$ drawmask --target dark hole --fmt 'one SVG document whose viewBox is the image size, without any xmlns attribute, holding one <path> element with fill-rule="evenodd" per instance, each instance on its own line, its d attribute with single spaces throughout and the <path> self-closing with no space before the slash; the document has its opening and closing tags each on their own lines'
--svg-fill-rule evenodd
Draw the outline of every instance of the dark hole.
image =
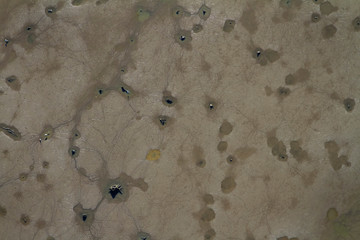
<svg viewBox="0 0 360 240">
<path fill-rule="evenodd" d="M 72 149 L 71 152 L 72 156 L 74 156 L 76 154 L 76 150 Z"/>
<path fill-rule="evenodd" d="M 169 104 L 172 104 L 174 102 L 172 100 L 168 99 L 165 101 Z"/>
<path fill-rule="evenodd" d="M 122 195 L 123 193 L 123 189 L 119 184 L 118 186 L 114 186 L 110 187 L 109 192 L 112 198 L 114 199 L 118 193 L 119 194 Z"/>
<path fill-rule="evenodd" d="M 161 119 L 159 120 L 161 124 L 162 125 L 164 126 L 166 123 L 166 119 Z"/>
<path fill-rule="evenodd" d="M 14 77 L 10 77 L 6 79 L 9 83 L 13 83 L 12 82 L 16 81 L 16 78 Z"/>
<path fill-rule="evenodd" d="M 185 41 L 186 37 L 184 36 L 180 36 L 180 40 L 183 41 Z"/>
<path fill-rule="evenodd" d="M 100 95 L 103 94 L 103 90 L 101 89 L 99 90 L 98 91 L 98 92 Z"/>
<path fill-rule="evenodd" d="M 129 94 L 129 91 L 127 90 L 123 87 L 121 87 L 122 92 L 127 93 L 125 94 Z"/>
<path fill-rule="evenodd" d="M 77 138 L 79 136 L 76 132 L 75 135 Z"/>
<path fill-rule="evenodd" d="M 49 13 L 53 13 L 53 9 L 51 8 L 50 8 L 46 11 Z"/>
<path fill-rule="evenodd" d="M 32 28 L 31 27 L 27 27 L 27 29 L 29 32 Z"/>
<path fill-rule="evenodd" d="M 348 103 L 345 105 L 348 110 L 350 110 L 352 107 L 350 103 Z"/>
<path fill-rule="evenodd" d="M 3 128 L 10 134 L 15 135 L 14 131 L 9 128 Z"/>
<path fill-rule="evenodd" d="M 4 39 L 5 45 L 6 48 L 9 42 L 9 40 L 8 39 Z"/>
<path fill-rule="evenodd" d="M 204 9 L 203 11 L 203 15 L 206 15 L 206 11 Z"/>
<path fill-rule="evenodd" d="M 178 16 L 180 14 L 180 10 L 177 10 L 176 13 Z"/>
<path fill-rule="evenodd" d="M 82 220 L 85 222 L 87 219 L 87 215 L 82 215 Z"/>
<path fill-rule="evenodd" d="M 210 103 L 209 105 L 209 109 L 212 110 L 214 107 L 214 105 Z"/>
<path fill-rule="evenodd" d="M 256 55 L 258 58 L 261 54 L 261 51 L 258 50 L 256 53 Z"/>
<path fill-rule="evenodd" d="M 197 166 L 201 167 L 202 166 L 206 163 L 205 162 L 204 160 L 198 160 L 197 162 Z"/>
</svg>

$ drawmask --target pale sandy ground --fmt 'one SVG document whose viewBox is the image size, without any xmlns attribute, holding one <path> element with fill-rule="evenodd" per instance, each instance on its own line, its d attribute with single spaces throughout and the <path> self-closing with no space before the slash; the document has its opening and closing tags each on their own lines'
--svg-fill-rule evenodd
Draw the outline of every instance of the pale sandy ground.
<svg viewBox="0 0 360 240">
<path fill-rule="evenodd" d="M 250 240 L 360 240 L 359 158 L 360 128 L 360 18 L 360 2 L 356 0 L 333 0 L 329 2 L 308 0 L 185 0 L 181 1 L 79 0 L 73 1 L 41 0 L 0 0 L 0 130 L 0 239 L 54 239 L 185 240 L 189 239 Z"/>
</svg>

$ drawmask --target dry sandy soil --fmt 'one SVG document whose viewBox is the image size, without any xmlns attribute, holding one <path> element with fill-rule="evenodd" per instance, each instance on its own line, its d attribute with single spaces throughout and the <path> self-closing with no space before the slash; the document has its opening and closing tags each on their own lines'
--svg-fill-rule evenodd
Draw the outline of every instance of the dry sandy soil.
<svg viewBox="0 0 360 240">
<path fill-rule="evenodd" d="M 0 0 L 0 240 L 30 239 L 57 240 L 115 239 L 126 240 L 355 240 L 360 239 L 360 109 L 360 2 L 356 0 L 138 0 Z"/>
</svg>

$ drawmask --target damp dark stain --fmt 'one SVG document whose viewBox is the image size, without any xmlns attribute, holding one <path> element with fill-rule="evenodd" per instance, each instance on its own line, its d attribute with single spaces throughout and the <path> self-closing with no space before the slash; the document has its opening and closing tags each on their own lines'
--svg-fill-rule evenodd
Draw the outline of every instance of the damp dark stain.
<svg viewBox="0 0 360 240">
<path fill-rule="evenodd" d="M 29 216 L 26 214 L 21 214 L 20 219 L 21 224 L 27 226 L 25 225 L 29 225 L 31 221 Z"/>
<path fill-rule="evenodd" d="M 280 60 L 280 55 L 277 51 L 270 49 L 266 49 L 264 52 L 265 56 L 270 63 L 272 63 L 278 60 L 279 58 Z"/>
<path fill-rule="evenodd" d="M 343 104 L 346 111 L 348 112 L 352 112 L 354 110 L 355 106 L 355 100 L 351 98 L 347 98 L 343 100 Z"/>
<path fill-rule="evenodd" d="M 198 33 L 202 31 L 203 30 L 203 26 L 200 24 L 194 24 L 192 28 L 192 30 L 194 33 Z"/>
<path fill-rule="evenodd" d="M 360 31 L 360 16 L 356 17 L 352 22 L 352 24 L 354 31 Z"/>
<path fill-rule="evenodd" d="M 280 161 L 285 161 L 289 158 L 288 157 L 286 153 L 286 148 L 285 144 L 281 141 L 278 141 L 272 148 L 272 154 L 275 156 L 277 156 L 277 159 Z"/>
<path fill-rule="evenodd" d="M 3 217 L 7 215 L 7 209 L 3 206 L 0 205 L 0 217 Z"/>
<path fill-rule="evenodd" d="M 299 141 L 291 141 L 290 144 L 290 153 L 296 160 L 296 161 L 300 163 L 304 161 L 304 160 L 308 160 L 308 153 L 304 150 L 302 148 Z"/>
<path fill-rule="evenodd" d="M 235 20 L 230 19 L 226 19 L 228 20 L 225 20 L 223 27 L 223 31 L 227 33 L 229 33 L 233 31 L 235 26 Z"/>
<path fill-rule="evenodd" d="M 286 152 L 286 147 L 283 141 L 279 141 L 275 135 L 275 130 L 270 131 L 272 132 L 267 133 L 267 146 L 271 148 L 271 152 L 273 156 L 276 156 L 279 161 L 287 161 L 288 157 L 287 153 Z"/>
<path fill-rule="evenodd" d="M 215 212 L 212 208 L 206 207 L 200 211 L 200 217 L 201 221 L 208 222 L 209 222 L 215 219 L 216 215 Z"/>
<path fill-rule="evenodd" d="M 272 87 L 266 86 L 265 87 L 265 92 L 266 96 L 271 96 L 273 92 L 271 88 Z"/>
<path fill-rule="evenodd" d="M 219 133 L 222 135 L 228 135 L 232 132 L 233 128 L 232 124 L 226 120 L 224 120 L 219 129 Z"/>
<path fill-rule="evenodd" d="M 257 47 L 252 50 L 252 56 L 257 62 L 259 64 L 262 66 L 263 66 L 267 65 L 268 62 L 273 63 L 280 59 L 280 55 L 279 52 L 272 49 L 267 49 L 263 50 L 262 48 L 258 47 Z"/>
<path fill-rule="evenodd" d="M 251 34 L 253 34 L 257 31 L 258 27 L 258 23 L 256 17 L 255 12 L 253 8 L 249 8 L 244 11 L 240 19 L 240 22 L 245 29 Z"/>
<path fill-rule="evenodd" d="M 296 83 L 296 79 L 293 74 L 288 74 L 285 78 L 285 84 L 288 85 L 295 85 Z"/>
<path fill-rule="evenodd" d="M 193 159 L 194 161 L 196 166 L 202 168 L 204 168 L 206 165 L 206 160 L 204 158 L 204 153 L 203 149 L 199 146 L 194 146 L 192 153 Z"/>
<path fill-rule="evenodd" d="M 332 24 L 325 26 L 321 31 L 322 37 L 325 39 L 329 39 L 335 36 L 336 32 L 337 32 L 337 28 Z"/>
<path fill-rule="evenodd" d="M 195 163 L 197 167 L 204 168 L 206 165 L 206 160 L 204 159 L 197 159 Z"/>
<path fill-rule="evenodd" d="M 289 88 L 285 87 L 279 87 L 277 90 L 277 95 L 280 100 L 281 98 L 281 100 L 290 95 L 291 91 Z"/>
<path fill-rule="evenodd" d="M 285 80 L 285 84 L 288 85 L 295 85 L 295 84 L 304 82 L 309 80 L 310 78 L 310 73 L 307 69 L 303 68 L 299 68 L 295 73 L 286 75 Z"/>
<path fill-rule="evenodd" d="M 341 169 L 342 165 L 348 166 L 348 167 L 352 165 L 350 164 L 352 163 L 348 162 L 348 157 L 344 155 L 338 156 L 338 151 L 339 153 L 340 148 L 337 143 L 333 140 L 331 140 L 324 143 L 324 146 L 328 153 L 329 161 L 332 167 L 335 171 L 337 171 Z"/>
<path fill-rule="evenodd" d="M 5 80 L 6 83 L 11 89 L 15 91 L 19 91 L 21 87 L 21 85 L 18 79 L 15 75 L 12 75 L 8 77 Z"/>
<path fill-rule="evenodd" d="M 204 240 L 214 240 L 216 235 L 216 234 L 215 230 L 211 228 L 212 229 L 208 229 L 205 233 L 204 236 Z"/>
<path fill-rule="evenodd" d="M 19 180 L 22 181 L 26 181 L 28 177 L 28 173 L 20 173 L 19 176 Z"/>
<path fill-rule="evenodd" d="M 236 158 L 237 158 L 242 161 L 246 160 L 247 159 L 251 156 L 256 153 L 257 149 L 253 147 L 245 146 L 237 148 L 235 152 Z"/>
<path fill-rule="evenodd" d="M 320 10 L 321 14 L 325 15 L 329 15 L 334 12 L 338 10 L 338 7 L 334 7 L 329 1 L 326 1 L 320 4 Z"/>
<path fill-rule="evenodd" d="M 316 13 L 312 13 L 311 18 L 311 22 L 316 23 L 320 21 L 321 19 L 321 18 L 320 14 Z"/>
<path fill-rule="evenodd" d="M 228 146 L 228 143 L 225 141 L 220 141 L 217 146 L 217 150 L 220 152 L 225 152 Z"/>
<path fill-rule="evenodd" d="M 297 82 L 304 82 L 308 80 L 309 80 L 310 76 L 310 72 L 307 69 L 303 68 L 299 68 L 294 74 L 296 81 Z"/>
<path fill-rule="evenodd" d="M 215 201 L 213 196 L 210 194 L 208 193 L 203 195 L 203 200 L 207 205 L 212 204 L 214 204 Z"/>
<path fill-rule="evenodd" d="M 46 174 L 40 173 L 36 175 L 36 180 L 41 183 L 44 183 L 46 179 Z"/>
<path fill-rule="evenodd" d="M 226 194 L 230 193 L 235 189 L 237 184 L 236 183 L 234 178 L 229 176 L 230 177 L 226 177 L 222 180 L 221 185 L 221 191 Z"/>
</svg>

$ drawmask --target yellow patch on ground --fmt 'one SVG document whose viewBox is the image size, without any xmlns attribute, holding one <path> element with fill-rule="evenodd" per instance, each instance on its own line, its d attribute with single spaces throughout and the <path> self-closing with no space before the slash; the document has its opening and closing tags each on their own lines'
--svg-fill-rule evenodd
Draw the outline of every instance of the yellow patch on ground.
<svg viewBox="0 0 360 240">
<path fill-rule="evenodd" d="M 146 160 L 151 161 L 155 161 L 159 159 L 160 157 L 160 150 L 156 149 L 152 149 L 147 153 L 146 158 Z"/>
</svg>

